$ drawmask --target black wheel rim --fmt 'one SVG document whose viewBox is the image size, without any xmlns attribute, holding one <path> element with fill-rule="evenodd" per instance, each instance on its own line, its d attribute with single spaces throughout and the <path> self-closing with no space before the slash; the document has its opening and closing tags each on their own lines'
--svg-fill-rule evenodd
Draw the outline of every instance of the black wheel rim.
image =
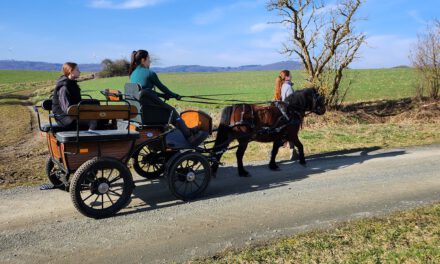
<svg viewBox="0 0 440 264">
<path fill-rule="evenodd" d="M 57 175 L 57 172 L 61 170 L 60 169 L 57 164 L 54 163 L 51 158 L 48 158 L 46 164 L 46 170 L 47 176 L 51 184 L 52 183 L 55 187 L 59 187 L 63 185 L 63 183 L 59 178 Z"/>
<path fill-rule="evenodd" d="M 184 199 L 192 198 L 199 194 L 205 188 L 208 177 L 208 170 L 201 161 L 190 157 L 181 161 L 175 168 L 174 173 L 170 176 L 172 177 L 171 181 L 176 194 Z"/>
<path fill-rule="evenodd" d="M 105 168 L 94 169 L 86 172 L 79 182 L 79 196 L 83 204 L 90 209 L 101 210 L 107 210 L 116 206 L 124 196 L 126 181 L 125 177 L 123 177 L 123 172 L 116 168 Z"/>
<path fill-rule="evenodd" d="M 153 151 L 148 146 L 144 146 L 137 152 L 134 158 L 134 163 L 135 161 L 134 167 L 137 173 L 144 177 L 151 178 L 156 178 L 160 176 L 164 171 L 163 160 L 161 160 L 161 154 Z"/>
</svg>

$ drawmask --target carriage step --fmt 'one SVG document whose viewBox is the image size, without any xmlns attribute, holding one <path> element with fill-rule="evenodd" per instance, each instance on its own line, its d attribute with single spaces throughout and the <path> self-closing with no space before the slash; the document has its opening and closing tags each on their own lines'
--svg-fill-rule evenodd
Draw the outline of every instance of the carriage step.
<svg viewBox="0 0 440 264">
<path fill-rule="evenodd" d="M 46 183 L 41 185 L 40 186 L 40 190 L 49 190 L 57 188 L 52 184 L 48 183 Z"/>
</svg>

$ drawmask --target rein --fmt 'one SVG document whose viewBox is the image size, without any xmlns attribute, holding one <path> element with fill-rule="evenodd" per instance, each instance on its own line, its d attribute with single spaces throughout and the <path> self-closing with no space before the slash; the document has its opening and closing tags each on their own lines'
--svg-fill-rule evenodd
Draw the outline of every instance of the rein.
<svg viewBox="0 0 440 264">
<path fill-rule="evenodd" d="M 270 101 L 252 101 L 246 100 L 226 99 L 218 99 L 210 98 L 203 96 L 182 96 L 182 98 L 190 98 L 190 100 L 186 99 L 187 100 L 181 100 L 179 101 L 204 104 L 219 105 L 230 105 L 231 103 L 238 104 L 266 104 L 272 102 Z M 218 95 L 214 95 L 212 96 L 216 96 Z"/>
</svg>

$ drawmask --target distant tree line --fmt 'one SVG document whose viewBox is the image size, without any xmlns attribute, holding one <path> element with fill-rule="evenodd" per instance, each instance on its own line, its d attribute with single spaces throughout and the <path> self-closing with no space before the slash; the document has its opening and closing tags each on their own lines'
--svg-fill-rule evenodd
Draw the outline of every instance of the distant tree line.
<svg viewBox="0 0 440 264">
<path fill-rule="evenodd" d="M 129 63 L 127 60 L 123 59 L 115 60 L 105 59 L 100 63 L 104 66 L 103 67 L 100 73 L 97 75 L 101 78 L 113 77 L 118 76 L 127 76 L 128 74 L 129 67 Z"/>
</svg>

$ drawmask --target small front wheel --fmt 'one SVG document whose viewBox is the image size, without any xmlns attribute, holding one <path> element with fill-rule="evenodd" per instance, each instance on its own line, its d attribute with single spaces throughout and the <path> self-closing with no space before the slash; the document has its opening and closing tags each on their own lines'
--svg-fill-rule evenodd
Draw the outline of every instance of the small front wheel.
<svg viewBox="0 0 440 264">
<path fill-rule="evenodd" d="M 164 162 L 165 162 L 163 154 L 159 151 L 152 147 L 149 143 L 146 143 L 140 146 L 139 146 L 137 150 L 133 153 L 133 167 L 137 174 L 148 179 L 154 179 L 159 178 L 164 171 Z"/>
<path fill-rule="evenodd" d="M 205 157 L 198 153 L 194 152 L 181 154 L 175 158 L 170 160 L 170 162 L 167 166 L 167 172 L 166 174 L 169 187 L 173 195 L 182 200 L 190 200 L 195 198 L 202 194 L 204 190 L 208 187 L 211 177 L 211 171 L 209 162 Z"/>
<path fill-rule="evenodd" d="M 49 155 L 46 160 L 46 167 L 45 165 L 46 173 L 47 177 L 50 183 L 54 185 L 54 187 L 58 188 L 62 188 L 64 187 L 64 183 L 60 180 L 58 175 L 59 175 L 60 170 L 57 165 L 53 162 L 52 158 Z"/>
<path fill-rule="evenodd" d="M 130 200 L 134 185 L 131 173 L 127 167 L 120 161 L 112 158 L 104 157 L 91 159 L 81 165 L 75 173 L 71 181 L 70 187 L 70 192 L 72 201 L 77 210 L 86 216 L 94 218 L 101 218 L 111 216 L 127 205 Z"/>
</svg>

